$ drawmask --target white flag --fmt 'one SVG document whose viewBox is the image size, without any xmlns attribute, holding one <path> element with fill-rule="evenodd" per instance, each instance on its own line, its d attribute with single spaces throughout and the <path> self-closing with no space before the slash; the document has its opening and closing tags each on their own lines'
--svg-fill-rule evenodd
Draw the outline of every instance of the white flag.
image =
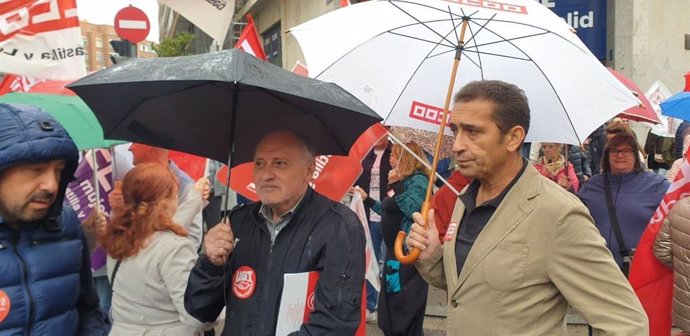
<svg viewBox="0 0 690 336">
<path fill-rule="evenodd" d="M 674 137 L 678 127 L 682 121 L 678 119 L 661 115 L 660 103 L 670 97 L 672 94 L 660 80 L 656 80 L 645 93 L 646 96 L 659 117 L 661 124 L 655 125 L 652 126 L 652 133 L 658 136 L 669 137 Z"/>
<path fill-rule="evenodd" d="M 159 0 L 159 3 L 169 7 L 184 17 L 214 39 L 222 46 L 225 41 L 226 35 L 232 22 L 232 19 L 234 14 L 235 0 Z"/>
<path fill-rule="evenodd" d="M 40 78 L 60 80 L 70 80 L 80 78 L 86 74 L 84 52 L 77 12 L 76 0 L 0 0 L 0 72 L 4 72 Z"/>
</svg>

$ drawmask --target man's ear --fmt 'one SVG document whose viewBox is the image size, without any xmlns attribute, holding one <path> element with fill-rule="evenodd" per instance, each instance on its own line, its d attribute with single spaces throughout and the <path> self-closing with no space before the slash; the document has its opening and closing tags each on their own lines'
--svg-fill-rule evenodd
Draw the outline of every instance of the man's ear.
<svg viewBox="0 0 690 336">
<path fill-rule="evenodd" d="M 515 126 L 510 129 L 506 133 L 504 137 L 505 139 L 505 145 L 507 149 L 511 152 L 518 151 L 520 148 L 526 136 L 524 128 L 521 126 Z"/>
<path fill-rule="evenodd" d="M 307 171 L 307 175 L 306 180 L 310 182 L 315 171 L 315 162 L 313 159 L 309 165 L 308 164 Z"/>
</svg>

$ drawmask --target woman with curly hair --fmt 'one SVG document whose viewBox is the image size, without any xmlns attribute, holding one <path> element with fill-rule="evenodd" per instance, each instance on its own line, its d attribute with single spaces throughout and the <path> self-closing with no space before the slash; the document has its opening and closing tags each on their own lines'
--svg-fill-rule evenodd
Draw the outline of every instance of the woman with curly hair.
<svg viewBox="0 0 690 336">
<path fill-rule="evenodd" d="M 203 330 L 204 324 L 188 314 L 184 307 L 184 293 L 189 273 L 198 257 L 193 242 L 187 238 L 188 232 L 172 219 L 177 209 L 178 180 L 167 167 L 154 163 L 144 163 L 138 165 L 126 174 L 122 186 L 124 204 L 113 210 L 114 217 L 98 240 L 108 254 L 107 269 L 113 293 L 111 314 L 113 321 L 111 335 L 193 335 Z M 202 198 L 197 184 L 198 203 L 202 204 Z"/>
<path fill-rule="evenodd" d="M 421 211 L 421 206 L 424 200 L 430 169 L 408 152 L 399 144 L 395 144 L 392 148 L 390 159 L 391 168 L 388 178 L 388 190 L 380 203 L 372 199 L 359 187 L 355 187 L 356 191 L 360 193 L 365 204 L 381 215 L 381 228 L 386 249 L 386 255 L 384 259 L 383 285 L 378 302 L 378 323 L 385 335 L 422 335 L 422 330 L 428 291 L 428 285 L 419 274 L 413 265 L 402 265 L 394 256 L 394 242 L 399 231 L 409 232 L 412 222 L 412 213 Z M 418 144 L 412 141 L 404 145 L 428 165 L 425 154 Z"/>
</svg>

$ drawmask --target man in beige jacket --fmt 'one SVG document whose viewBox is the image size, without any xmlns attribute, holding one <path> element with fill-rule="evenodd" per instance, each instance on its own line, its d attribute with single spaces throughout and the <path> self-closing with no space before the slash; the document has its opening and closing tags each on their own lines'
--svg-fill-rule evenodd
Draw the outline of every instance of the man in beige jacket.
<svg viewBox="0 0 690 336">
<path fill-rule="evenodd" d="M 423 220 L 417 212 L 407 245 L 423 250 L 415 266 L 430 284 L 448 290 L 448 335 L 566 335 L 565 315 L 569 304 L 576 308 L 599 335 L 648 336 L 648 321 L 639 301 L 613 259 L 586 208 L 576 197 L 542 176 L 520 156 L 520 150 L 529 126 L 529 107 L 524 92 L 516 86 L 498 81 L 480 81 L 468 84 L 455 97 L 455 104 L 450 117 L 450 126 L 455 136 L 453 148 L 460 173 L 474 180 L 459 197 L 442 246 L 436 231 L 433 212 L 428 215 L 429 231 L 419 225 Z"/>
</svg>

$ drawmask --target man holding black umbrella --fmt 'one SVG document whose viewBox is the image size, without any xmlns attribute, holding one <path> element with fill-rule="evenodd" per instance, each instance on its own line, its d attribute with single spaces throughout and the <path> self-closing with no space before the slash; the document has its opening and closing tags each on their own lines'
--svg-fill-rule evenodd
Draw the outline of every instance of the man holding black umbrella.
<svg viewBox="0 0 690 336">
<path fill-rule="evenodd" d="M 254 180 L 260 202 L 238 207 L 230 213 L 229 219 L 211 229 L 204 240 L 206 254 L 200 257 L 190 275 L 185 296 L 185 307 L 191 315 L 202 321 L 213 321 L 227 304 L 226 322 L 223 335 L 275 335 L 285 278 L 288 273 L 318 272 L 313 309 L 306 323 L 302 324 L 296 334 L 354 335 L 360 323 L 362 291 L 365 267 L 365 238 L 362 226 L 355 214 L 344 206 L 320 195 L 308 186 L 314 169 L 314 155 L 308 144 L 294 133 L 280 131 L 267 134 L 259 143 L 254 154 Z"/>
</svg>

